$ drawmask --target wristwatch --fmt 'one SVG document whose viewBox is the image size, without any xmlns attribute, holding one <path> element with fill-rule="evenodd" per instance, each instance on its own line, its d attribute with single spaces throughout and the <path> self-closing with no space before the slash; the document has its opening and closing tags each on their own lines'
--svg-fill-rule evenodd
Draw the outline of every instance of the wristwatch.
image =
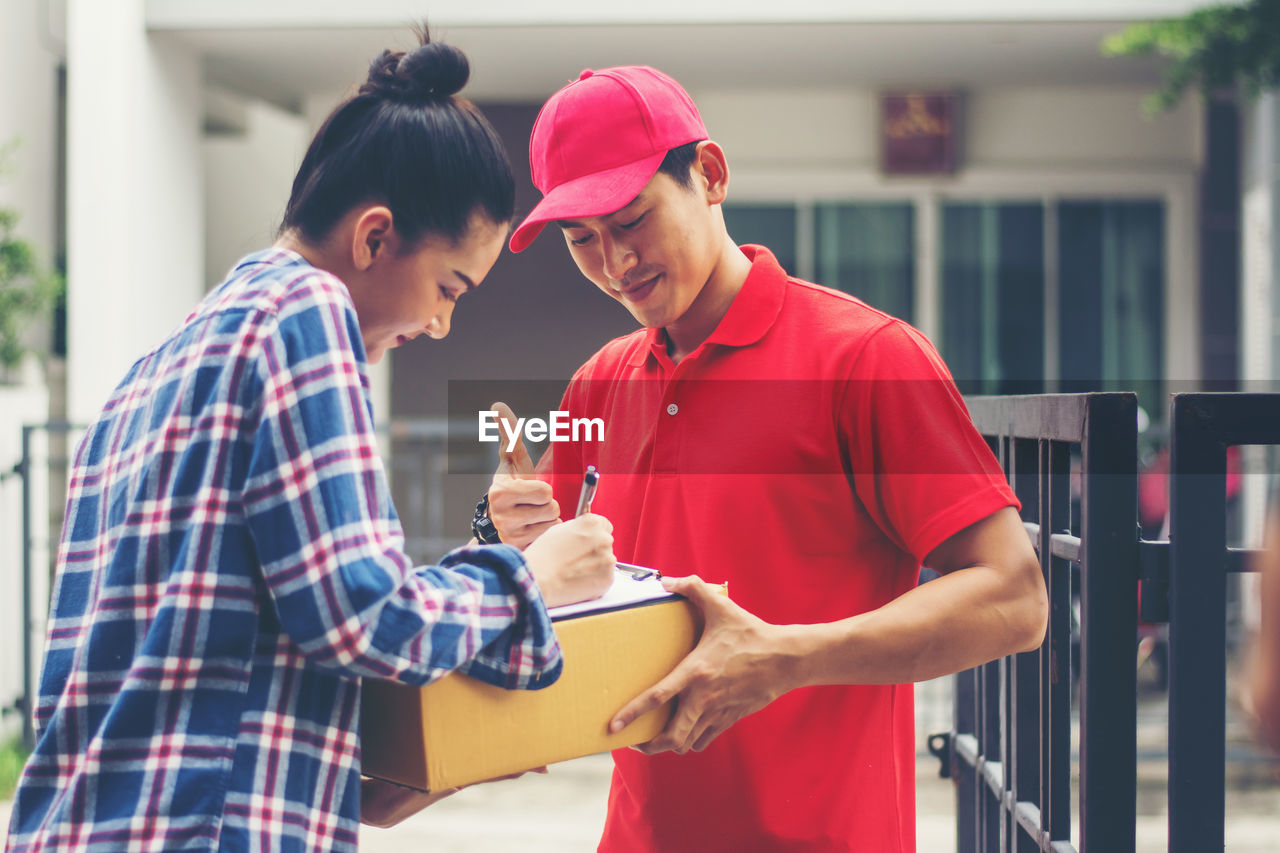
<svg viewBox="0 0 1280 853">
<path fill-rule="evenodd" d="M 472 522 L 472 531 L 478 542 L 482 544 L 497 544 L 501 543 L 498 531 L 489 517 L 488 512 L 489 504 L 487 492 L 477 503 Z"/>
</svg>

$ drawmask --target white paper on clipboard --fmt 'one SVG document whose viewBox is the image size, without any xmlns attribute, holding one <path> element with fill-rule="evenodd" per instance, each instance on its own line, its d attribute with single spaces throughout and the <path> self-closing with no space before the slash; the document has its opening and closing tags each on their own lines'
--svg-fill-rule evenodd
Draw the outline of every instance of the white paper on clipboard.
<svg viewBox="0 0 1280 853">
<path fill-rule="evenodd" d="M 611 586 L 601 597 L 583 602 L 549 608 L 548 613 L 552 619 L 621 609 L 653 601 L 679 597 L 662 587 L 658 574 L 647 569 L 620 563 Z M 652 572 L 650 576 L 639 579 L 633 574 L 637 571 Z"/>
</svg>

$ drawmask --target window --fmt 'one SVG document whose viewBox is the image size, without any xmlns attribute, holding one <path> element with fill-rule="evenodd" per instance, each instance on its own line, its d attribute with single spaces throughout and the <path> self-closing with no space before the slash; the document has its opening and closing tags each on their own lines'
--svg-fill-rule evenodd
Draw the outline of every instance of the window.
<svg viewBox="0 0 1280 853">
<path fill-rule="evenodd" d="M 1068 392 L 1100 390 L 1136 390 L 1140 404 L 1157 418 L 1165 407 L 1162 390 L 1163 360 L 1164 273 L 1163 204 L 1152 201 L 1107 201 L 1067 201 L 1058 204 L 1059 294 L 1058 304 L 1061 390 Z"/>
<path fill-rule="evenodd" d="M 821 204 L 816 207 L 815 234 L 816 281 L 847 292 L 892 315 L 910 321 L 913 316 L 915 271 L 914 244 L 914 207 L 908 203 Z"/>
<path fill-rule="evenodd" d="M 941 330 L 937 344 L 963 393 L 1001 394 L 1042 392 L 1044 376 L 1044 214 L 1039 203 L 981 203 L 944 204 L 941 213 Z"/>
<path fill-rule="evenodd" d="M 797 209 L 795 205 L 774 206 L 725 204 L 722 208 L 728 232 L 739 245 L 750 243 L 764 245 L 771 250 L 785 271 L 796 276 L 799 269 L 797 251 Z"/>
<path fill-rule="evenodd" d="M 848 200 L 809 202 L 736 203 L 723 205 L 726 223 L 735 241 L 766 244 L 790 273 L 850 293 L 882 310 L 916 324 L 933 339 L 965 393 L 1038 393 L 1046 391 L 1137 390 L 1140 403 L 1157 419 L 1163 410 L 1165 286 L 1165 202 L 1103 198 L 1092 200 Z M 937 222 L 936 240 L 922 246 L 917 222 Z"/>
</svg>

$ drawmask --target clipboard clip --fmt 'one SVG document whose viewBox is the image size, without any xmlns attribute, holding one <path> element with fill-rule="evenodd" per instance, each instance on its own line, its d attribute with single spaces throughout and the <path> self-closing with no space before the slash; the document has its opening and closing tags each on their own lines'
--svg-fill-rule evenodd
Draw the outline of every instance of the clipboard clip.
<svg viewBox="0 0 1280 853">
<path fill-rule="evenodd" d="M 630 575 L 632 579 L 637 581 L 646 580 L 652 578 L 661 579 L 661 575 L 659 571 L 654 569 L 618 562 L 616 565 L 617 569 Z"/>
</svg>

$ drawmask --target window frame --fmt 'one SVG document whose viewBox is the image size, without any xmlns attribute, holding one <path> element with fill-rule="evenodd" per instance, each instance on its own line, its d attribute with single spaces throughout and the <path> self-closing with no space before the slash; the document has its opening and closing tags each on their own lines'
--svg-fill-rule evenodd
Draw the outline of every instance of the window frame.
<svg viewBox="0 0 1280 853">
<path fill-rule="evenodd" d="M 777 170 L 737 165 L 728 204 L 796 204 L 797 277 L 814 280 L 815 259 L 813 237 L 816 203 L 909 202 L 914 206 L 916 246 L 915 253 L 914 325 L 933 340 L 941 334 L 941 260 L 940 249 L 941 206 L 948 202 L 1040 202 L 1043 206 L 1045 283 L 1044 352 L 1045 388 L 1056 392 L 1060 377 L 1059 341 L 1056 309 L 1061 296 L 1058 278 L 1057 203 L 1061 201 L 1148 200 L 1164 203 L 1164 315 L 1161 319 L 1164 344 L 1162 378 L 1197 382 L 1201 375 L 1197 317 L 1199 256 L 1196 235 L 1196 180 L 1193 168 L 1019 170 L 973 168 L 951 178 L 887 178 L 875 172 L 856 170 Z M 1178 344 L 1187 341 L 1197 342 L 1192 347 Z"/>
</svg>

